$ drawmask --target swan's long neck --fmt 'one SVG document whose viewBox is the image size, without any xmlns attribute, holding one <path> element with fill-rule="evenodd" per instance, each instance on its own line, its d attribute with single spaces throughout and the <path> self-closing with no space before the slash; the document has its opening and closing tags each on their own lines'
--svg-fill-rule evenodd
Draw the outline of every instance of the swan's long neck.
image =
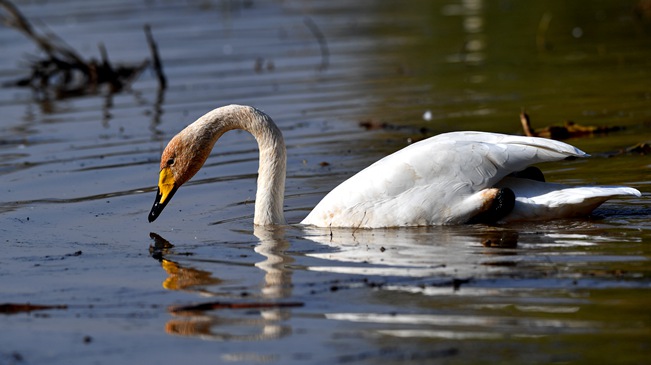
<svg viewBox="0 0 651 365">
<path fill-rule="evenodd" d="M 197 135 L 210 136 L 212 145 L 226 132 L 233 129 L 242 129 L 251 133 L 257 141 L 259 148 L 259 165 L 255 206 L 254 225 L 278 225 L 285 224 L 283 209 L 286 168 L 286 149 L 282 133 L 270 117 L 262 112 L 252 107 L 236 105 L 229 105 L 209 112 L 197 121 Z"/>
</svg>

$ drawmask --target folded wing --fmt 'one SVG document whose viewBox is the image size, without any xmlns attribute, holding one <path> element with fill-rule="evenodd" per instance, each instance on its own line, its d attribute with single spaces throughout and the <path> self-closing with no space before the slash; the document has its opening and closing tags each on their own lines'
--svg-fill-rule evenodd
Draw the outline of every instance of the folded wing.
<svg viewBox="0 0 651 365">
<path fill-rule="evenodd" d="M 491 188 L 509 174 L 536 163 L 559 160 L 569 157 L 583 157 L 585 153 L 566 143 L 546 139 L 479 132 L 454 132 L 436 136 L 411 145 L 378 161 L 339 185 L 328 194 L 301 223 L 319 226 L 362 227 L 383 227 L 464 223 L 483 208 L 482 191 Z"/>
</svg>

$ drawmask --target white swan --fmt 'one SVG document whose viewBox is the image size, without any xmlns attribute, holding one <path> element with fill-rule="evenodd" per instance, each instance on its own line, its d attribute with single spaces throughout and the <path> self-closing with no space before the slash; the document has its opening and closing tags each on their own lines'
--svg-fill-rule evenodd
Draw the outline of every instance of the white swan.
<svg viewBox="0 0 651 365">
<path fill-rule="evenodd" d="M 376 162 L 339 185 L 323 198 L 300 224 L 324 227 L 360 227 L 367 228 L 453 224 L 522 220 L 545 220 L 585 215 L 610 198 L 623 195 L 642 196 L 638 190 L 626 187 L 573 187 L 518 177 L 518 172 L 535 163 L 587 156 L 584 152 L 568 144 L 548 139 L 479 132 L 454 132 L 439 135 L 413 144 Z M 286 150 L 281 132 L 269 116 L 250 106 L 231 105 L 212 110 L 173 137 L 162 154 L 157 196 L 148 218 L 151 223 L 156 219 L 179 187 L 199 171 L 219 138 L 226 132 L 233 129 L 243 129 L 251 133 L 258 142 L 260 152 L 254 220 L 255 225 L 285 225 L 283 208 L 286 162 Z"/>
</svg>

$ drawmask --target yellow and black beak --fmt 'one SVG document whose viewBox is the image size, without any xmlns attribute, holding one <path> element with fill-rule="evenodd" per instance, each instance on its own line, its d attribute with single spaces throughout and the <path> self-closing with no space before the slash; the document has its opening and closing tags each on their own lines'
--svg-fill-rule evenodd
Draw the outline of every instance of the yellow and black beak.
<svg viewBox="0 0 651 365">
<path fill-rule="evenodd" d="M 160 171 L 158 187 L 156 198 L 148 217 L 150 223 L 157 219 L 157 218 L 174 195 L 178 188 L 171 170 L 170 167 L 165 167 Z"/>
</svg>

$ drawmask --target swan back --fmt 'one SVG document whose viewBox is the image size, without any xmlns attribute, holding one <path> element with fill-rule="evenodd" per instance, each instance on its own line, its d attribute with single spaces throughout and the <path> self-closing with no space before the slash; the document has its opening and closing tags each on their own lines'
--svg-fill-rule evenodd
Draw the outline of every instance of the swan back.
<svg viewBox="0 0 651 365">
<path fill-rule="evenodd" d="M 485 202 L 478 194 L 483 190 L 492 187 L 510 173 L 522 170 L 531 164 L 564 159 L 568 157 L 582 157 L 588 155 L 578 149 L 565 143 L 547 139 L 480 132 L 453 132 L 436 136 L 411 145 L 378 161 L 339 185 L 328 194 L 301 223 L 318 226 L 373 228 L 377 227 L 451 224 L 464 223 L 481 209 Z"/>
</svg>

